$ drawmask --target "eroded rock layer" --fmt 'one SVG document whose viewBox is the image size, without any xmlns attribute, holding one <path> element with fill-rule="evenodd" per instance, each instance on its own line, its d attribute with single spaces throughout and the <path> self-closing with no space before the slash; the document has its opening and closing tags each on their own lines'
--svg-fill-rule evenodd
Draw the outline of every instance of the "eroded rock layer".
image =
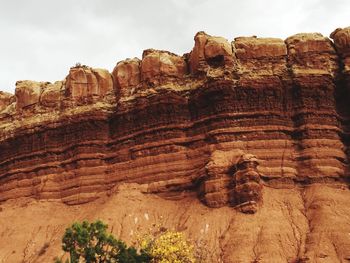
<svg viewBox="0 0 350 263">
<path fill-rule="evenodd" d="M 331 36 L 335 43 L 320 34 L 297 34 L 284 40 L 272 38 L 238 37 L 231 43 L 224 38 L 210 36 L 203 32 L 196 33 L 194 49 L 188 54 L 181 56 L 165 51 L 145 50 L 142 59 L 128 59 L 118 63 L 112 73 L 79 65 L 72 67 L 65 80 L 54 83 L 27 81 L 17 81 L 15 95 L 0 92 L 0 201 L 22 197 L 33 197 L 41 199 L 58 199 L 68 204 L 87 203 L 122 182 L 144 184 L 144 193 L 157 193 L 174 198 L 184 191 L 194 191 L 205 204 L 216 207 L 230 204 L 229 197 L 232 169 L 242 154 L 254 154 L 260 159 L 259 173 L 266 187 L 289 187 L 314 183 L 326 183 L 345 184 L 348 177 L 349 140 L 350 37 L 349 28 L 335 30 Z"/>
<path fill-rule="evenodd" d="M 151 49 L 145 50 L 141 59 L 127 59 L 118 63 L 112 72 L 80 65 L 71 68 L 66 80 L 54 82 L 17 81 L 15 95 L 0 91 L 0 236 L 0 262 L 50 262 L 54 256 L 60 255 L 60 240 L 65 228 L 75 220 L 102 219 L 109 224 L 113 233 L 129 243 L 152 226 L 161 223 L 167 228 L 185 232 L 195 244 L 202 244 L 209 262 L 348 262 L 350 258 L 349 162 L 350 150 L 350 28 L 335 30 L 331 35 L 332 40 L 317 33 L 295 35 L 283 40 L 275 38 L 237 37 L 232 42 L 200 32 L 196 34 L 194 47 L 190 53 L 179 56 L 170 52 Z"/>
</svg>

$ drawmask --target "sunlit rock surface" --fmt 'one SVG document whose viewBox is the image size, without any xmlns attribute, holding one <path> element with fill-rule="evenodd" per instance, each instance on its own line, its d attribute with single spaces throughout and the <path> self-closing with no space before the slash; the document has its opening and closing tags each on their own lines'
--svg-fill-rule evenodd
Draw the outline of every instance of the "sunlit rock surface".
<svg viewBox="0 0 350 263">
<path fill-rule="evenodd" d="M 60 253 L 60 240 L 65 227 L 75 220 L 100 218 L 107 222 L 115 235 L 131 242 L 139 231 L 146 231 L 148 227 L 163 220 L 167 227 L 186 232 L 193 241 L 206 241 L 209 262 L 347 262 L 350 258 L 349 154 L 350 132 L 350 29 L 335 29 L 331 35 L 332 41 L 318 33 L 297 34 L 286 39 L 250 37 L 238 37 L 231 41 L 201 32 L 196 34 L 192 51 L 181 56 L 165 51 L 151 49 L 144 51 L 142 59 L 127 59 L 116 64 L 112 74 L 106 70 L 77 65 L 71 68 L 65 80 L 54 82 L 17 81 L 15 95 L 0 92 L 0 232 L 3 240 L 0 244 L 0 262 L 49 262 Z"/>
</svg>

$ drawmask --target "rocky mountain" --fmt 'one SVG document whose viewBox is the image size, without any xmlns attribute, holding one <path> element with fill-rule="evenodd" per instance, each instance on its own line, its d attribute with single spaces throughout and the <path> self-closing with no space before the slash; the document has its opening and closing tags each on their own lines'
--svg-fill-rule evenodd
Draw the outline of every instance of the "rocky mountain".
<svg viewBox="0 0 350 263">
<path fill-rule="evenodd" d="M 53 83 L 28 81 L 17 81 L 15 95 L 0 91 L 0 262 L 52 262 L 53 257 L 60 254 L 60 240 L 65 228 L 76 220 L 99 218 L 107 222 L 115 235 L 130 242 L 156 222 L 186 233 L 190 239 L 207 247 L 209 262 L 350 262 L 349 154 L 350 133 L 350 28 L 336 29 L 329 38 L 317 33 L 297 34 L 286 39 L 249 37 L 237 37 L 232 42 L 200 32 L 196 34 L 194 47 L 190 53 L 181 56 L 165 51 L 150 49 L 143 52 L 142 60 L 135 58 L 118 62 L 112 73 L 78 64 L 71 68 L 65 80 Z"/>
</svg>

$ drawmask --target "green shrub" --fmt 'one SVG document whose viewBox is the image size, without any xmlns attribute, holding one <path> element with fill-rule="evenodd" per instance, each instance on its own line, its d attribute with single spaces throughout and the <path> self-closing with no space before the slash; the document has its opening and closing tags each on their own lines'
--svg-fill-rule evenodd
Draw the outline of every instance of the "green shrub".
<svg viewBox="0 0 350 263">
<path fill-rule="evenodd" d="M 62 249 L 69 254 L 70 259 L 65 262 L 76 263 L 82 262 L 91 263 L 112 263 L 116 262 L 129 263 L 142 263 L 149 262 L 149 257 L 145 252 L 140 253 L 133 247 L 128 247 L 123 241 L 115 239 L 113 235 L 106 232 L 108 226 L 101 221 L 97 221 L 92 223 L 85 221 L 81 223 L 76 222 L 71 227 L 67 228 L 62 240 Z M 62 259 L 55 258 L 55 263 L 61 263 Z"/>
<path fill-rule="evenodd" d="M 91 223 L 86 221 L 73 223 L 71 227 L 67 228 L 62 239 L 62 249 L 69 254 L 69 259 L 65 259 L 65 263 L 150 263 L 183 263 L 206 262 L 206 258 L 200 246 L 194 247 L 186 238 L 182 232 L 171 231 L 159 226 L 154 230 L 139 239 L 139 251 L 134 247 L 129 247 L 122 241 L 117 239 L 111 234 L 107 232 L 108 226 L 101 221 Z M 60 258 L 56 258 L 54 263 L 63 263 L 63 256 Z"/>
</svg>

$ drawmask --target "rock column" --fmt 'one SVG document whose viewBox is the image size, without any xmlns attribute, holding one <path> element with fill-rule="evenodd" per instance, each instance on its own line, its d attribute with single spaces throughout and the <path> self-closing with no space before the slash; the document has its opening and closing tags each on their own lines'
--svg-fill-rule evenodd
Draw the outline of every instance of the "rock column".
<svg viewBox="0 0 350 263">
<path fill-rule="evenodd" d="M 257 210 L 263 199 L 262 192 L 263 187 L 259 172 L 257 171 L 257 167 L 259 164 L 258 160 L 255 155 L 249 154 L 244 154 L 239 158 L 237 165 L 237 169 L 233 177 L 234 193 L 232 202 L 238 210 L 244 213 L 253 213 L 257 212 Z"/>
</svg>

